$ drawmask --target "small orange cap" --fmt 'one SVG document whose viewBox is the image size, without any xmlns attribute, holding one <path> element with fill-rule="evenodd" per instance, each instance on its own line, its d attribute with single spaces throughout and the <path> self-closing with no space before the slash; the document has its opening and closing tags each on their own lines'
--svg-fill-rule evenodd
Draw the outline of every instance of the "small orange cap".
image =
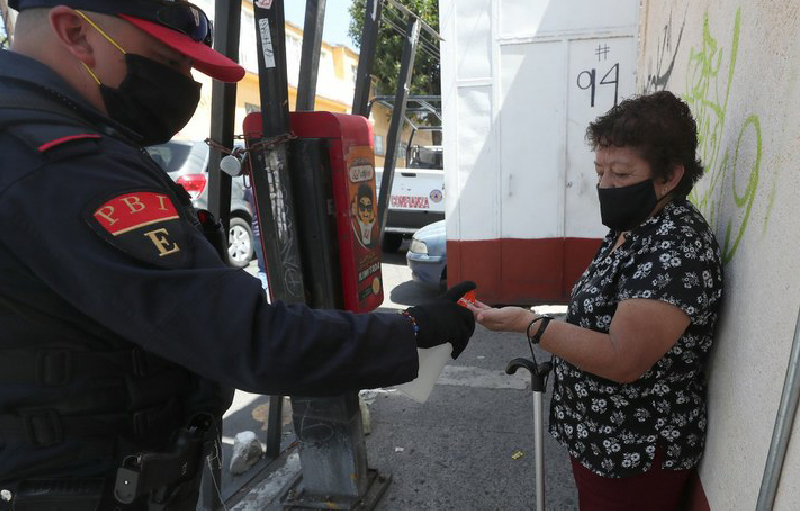
<svg viewBox="0 0 800 511">
<path fill-rule="evenodd" d="M 464 297 L 458 300 L 458 304 L 462 306 L 466 307 L 467 303 L 473 304 L 477 300 L 476 295 L 474 290 L 472 290 L 465 293 Z"/>
</svg>

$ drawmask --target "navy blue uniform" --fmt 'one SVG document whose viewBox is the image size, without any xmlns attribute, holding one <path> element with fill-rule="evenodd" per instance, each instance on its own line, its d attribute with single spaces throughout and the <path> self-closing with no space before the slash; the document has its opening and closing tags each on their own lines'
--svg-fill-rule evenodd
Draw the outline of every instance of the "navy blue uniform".
<svg viewBox="0 0 800 511">
<path fill-rule="evenodd" d="M 417 376 L 418 360 L 412 325 L 406 318 L 393 314 L 356 315 L 341 311 L 313 310 L 301 305 L 268 304 L 259 281 L 244 272 L 227 267 L 197 227 L 198 220 L 185 195 L 145 153 L 125 138 L 125 129 L 98 113 L 49 68 L 27 57 L 0 50 L 0 98 L 22 92 L 59 103 L 83 118 L 83 125 L 62 116 L 43 111 L 0 108 L 0 126 L 14 116 L 33 119 L 0 130 L 0 358 L 8 361 L 0 372 L 0 442 L 0 483 L 28 478 L 109 476 L 121 457 L 143 447 L 157 448 L 166 441 L 165 435 L 141 434 L 153 423 L 180 425 L 197 390 L 210 382 L 264 394 L 313 395 L 399 384 Z M 83 421 L 83 414 L 95 419 L 104 413 L 130 418 L 144 410 L 156 410 L 128 428 L 103 430 L 95 420 Z M 86 436 L 117 442 L 107 458 L 98 459 L 100 450 L 80 451 Z M 182 412 L 161 405 L 167 401 L 181 401 Z M 136 386 L 135 398 L 126 388 Z"/>
</svg>

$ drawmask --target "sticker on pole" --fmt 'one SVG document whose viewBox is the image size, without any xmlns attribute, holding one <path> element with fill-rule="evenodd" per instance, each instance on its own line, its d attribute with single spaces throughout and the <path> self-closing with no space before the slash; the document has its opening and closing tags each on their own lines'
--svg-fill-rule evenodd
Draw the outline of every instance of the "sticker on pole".
<svg viewBox="0 0 800 511">
<path fill-rule="evenodd" d="M 272 4 L 272 0 L 255 0 L 255 3 L 256 7 L 263 9 L 270 9 Z"/>
<path fill-rule="evenodd" d="M 272 68 L 276 67 L 275 57 L 271 39 L 271 35 L 269 25 L 269 20 L 265 18 L 259 20 L 260 42 L 266 68 Z"/>
</svg>

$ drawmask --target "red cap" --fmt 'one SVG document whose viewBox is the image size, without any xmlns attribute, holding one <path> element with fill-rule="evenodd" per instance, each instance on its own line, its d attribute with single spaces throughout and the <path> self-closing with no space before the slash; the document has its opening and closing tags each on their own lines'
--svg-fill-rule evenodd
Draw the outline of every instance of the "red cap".
<svg viewBox="0 0 800 511">
<path fill-rule="evenodd" d="M 195 68 L 201 72 L 223 82 L 238 82 L 245 76 L 244 68 L 229 58 L 209 47 L 202 42 L 196 41 L 180 32 L 160 24 L 120 13 L 117 15 L 180 53 L 193 59 Z"/>
</svg>

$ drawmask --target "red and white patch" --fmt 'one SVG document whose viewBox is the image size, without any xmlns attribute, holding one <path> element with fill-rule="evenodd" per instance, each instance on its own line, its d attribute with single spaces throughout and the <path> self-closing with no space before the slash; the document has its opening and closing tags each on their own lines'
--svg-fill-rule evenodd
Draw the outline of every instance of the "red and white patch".
<svg viewBox="0 0 800 511">
<path fill-rule="evenodd" d="M 95 217 L 102 227 L 115 236 L 143 227 L 164 221 L 178 219 L 179 215 L 171 200 L 166 194 L 150 192 L 135 192 L 118 196 L 106 202 L 93 213 Z"/>
<path fill-rule="evenodd" d="M 87 214 L 90 225 L 111 244 L 138 259 L 161 266 L 177 267 L 183 264 L 188 254 L 188 239 L 178 211 L 168 194 L 154 191 L 133 191 L 117 195 L 90 209 Z"/>
</svg>

